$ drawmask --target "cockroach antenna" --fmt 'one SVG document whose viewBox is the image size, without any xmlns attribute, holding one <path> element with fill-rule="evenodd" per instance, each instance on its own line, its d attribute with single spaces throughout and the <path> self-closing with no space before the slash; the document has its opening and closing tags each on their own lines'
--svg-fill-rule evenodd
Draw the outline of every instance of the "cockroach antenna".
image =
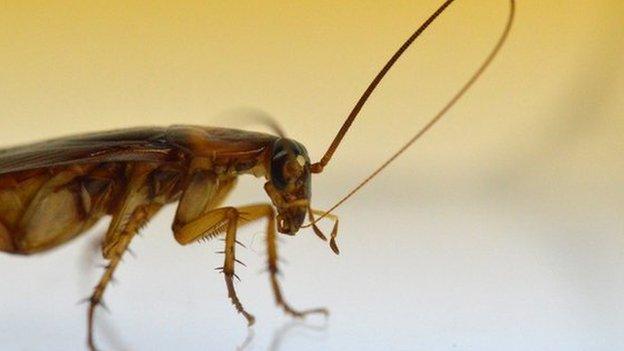
<svg viewBox="0 0 624 351">
<path fill-rule="evenodd" d="M 513 24 L 515 15 L 515 0 L 510 0 L 510 7 L 506 24 L 496 44 L 482 63 L 469 79 L 434 117 L 390 157 L 346 195 L 318 217 L 305 224 L 302 228 L 313 226 L 319 221 L 329 215 L 363 187 L 403 153 L 436 124 L 474 84 L 493 61 L 506 41 Z M 410 36 L 388 61 L 371 82 L 350 113 L 327 150 L 321 160 L 311 165 L 311 173 L 321 173 L 328 163 L 355 119 L 370 96 L 383 78 L 401 56 L 424 31 L 454 0 L 447 0 Z"/>
</svg>

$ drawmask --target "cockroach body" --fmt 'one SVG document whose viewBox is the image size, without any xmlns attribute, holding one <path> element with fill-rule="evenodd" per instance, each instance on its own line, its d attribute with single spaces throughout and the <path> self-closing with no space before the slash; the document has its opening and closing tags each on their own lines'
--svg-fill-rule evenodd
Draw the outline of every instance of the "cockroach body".
<svg viewBox="0 0 624 351">
<path fill-rule="evenodd" d="M 111 228 L 107 234 L 104 255 L 109 258 L 114 242 L 133 218 L 138 223 L 147 221 L 162 205 L 180 200 L 173 227 L 176 239 L 184 245 L 195 240 L 185 226 L 203 214 L 219 205 L 235 184 L 238 175 L 249 174 L 266 178 L 265 188 L 277 211 L 277 229 L 282 233 L 295 235 L 308 213 L 310 194 L 310 160 L 304 147 L 296 141 L 267 134 L 230 129 L 192 126 L 173 126 L 168 128 L 137 128 L 51 140 L 37 144 L 0 151 L 0 250 L 17 254 L 32 254 L 55 247 L 87 230 L 104 215 L 112 215 L 116 228 Z M 212 219 L 214 225 L 205 227 L 203 233 L 224 230 L 222 220 Z"/>
<path fill-rule="evenodd" d="M 275 226 L 280 233 L 295 235 L 310 210 L 310 160 L 304 147 L 296 141 L 267 134 L 228 129 L 191 126 L 173 126 L 168 128 L 139 128 L 51 140 L 37 144 L 5 150 L 0 153 L 0 250 L 17 254 L 32 254 L 56 247 L 86 231 L 104 215 L 112 215 L 112 220 L 102 244 L 102 254 L 110 263 L 90 299 L 89 326 L 91 331 L 94 307 L 98 304 L 123 254 L 140 228 L 166 204 L 180 200 L 172 227 L 175 239 L 183 246 L 201 239 L 207 240 L 225 233 L 225 258 L 222 270 L 231 300 L 239 312 L 244 315 L 250 326 L 255 318 L 245 310 L 234 291 L 236 234 L 241 225 L 263 218 L 268 218 L 268 269 L 278 303 L 289 313 L 299 317 L 312 312 L 327 313 L 321 309 L 299 312 L 290 307 L 281 297 L 276 276 L 278 271 Z M 266 178 L 265 190 L 273 202 L 239 207 L 219 207 L 242 173 Z"/>
<path fill-rule="evenodd" d="M 251 326 L 255 318 L 245 310 L 234 289 L 237 235 L 237 229 L 246 224 L 261 219 L 267 219 L 267 266 L 276 303 L 292 316 L 302 317 L 310 313 L 328 314 L 324 308 L 297 311 L 284 300 L 277 278 L 278 264 L 276 232 L 294 236 L 300 228 L 311 227 L 320 239 L 327 240 L 315 223 L 324 217 L 335 222 L 330 237 L 330 247 L 337 254 L 336 240 L 338 220 L 331 212 L 375 176 L 429 130 L 472 85 L 489 65 L 507 38 L 514 16 L 515 4 L 512 0 L 507 24 L 494 48 L 469 80 L 434 118 L 392 156 L 353 190 L 327 211 L 314 210 L 311 206 L 311 174 L 322 172 L 364 104 L 381 80 L 402 54 L 413 42 L 454 0 L 448 0 L 412 34 L 375 77 L 349 115 L 323 157 L 317 163 L 311 163 L 304 145 L 287 137 L 271 122 L 278 136 L 232 129 L 188 126 L 137 128 L 56 139 L 40 143 L 0 150 L 0 251 L 23 255 L 42 252 L 59 246 L 91 228 L 102 216 L 111 215 L 112 219 L 102 243 L 102 254 L 108 262 L 104 273 L 88 301 L 88 346 L 94 351 L 93 320 L 95 308 L 101 303 L 103 294 L 131 240 L 146 223 L 166 204 L 179 201 L 172 227 L 175 239 L 183 245 L 225 234 L 224 263 L 220 269 L 224 275 L 229 298 Z M 238 175 L 249 174 L 265 179 L 264 189 L 272 202 L 235 207 L 223 206 L 224 198 L 234 188 Z M 306 214 L 311 222 L 303 226 Z"/>
</svg>

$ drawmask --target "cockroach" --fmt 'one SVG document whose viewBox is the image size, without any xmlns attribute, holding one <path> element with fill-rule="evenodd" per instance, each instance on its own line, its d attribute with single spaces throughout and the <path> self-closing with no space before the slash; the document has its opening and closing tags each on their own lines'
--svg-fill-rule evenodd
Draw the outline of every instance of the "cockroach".
<svg viewBox="0 0 624 351">
<path fill-rule="evenodd" d="M 514 18 L 515 4 L 512 0 L 506 25 L 493 49 L 468 81 L 430 121 L 392 156 L 356 187 L 326 212 L 311 208 L 311 175 L 322 172 L 365 103 L 382 79 L 409 46 L 454 0 L 447 0 L 402 44 L 369 85 L 350 113 L 320 161 L 312 163 L 304 146 L 295 140 L 287 138 L 275 124 L 276 135 L 221 128 L 184 126 L 138 128 L 68 137 L 0 150 L 0 251 L 22 255 L 40 253 L 59 246 L 87 231 L 104 215 L 111 215 L 112 219 L 102 243 L 102 253 L 107 262 L 104 273 L 88 299 L 87 338 L 89 349 L 95 350 L 93 330 L 94 311 L 101 302 L 106 288 L 134 236 L 164 205 L 177 201 L 178 205 L 172 227 L 174 238 L 183 245 L 224 236 L 224 264 L 219 270 L 223 273 L 229 299 L 251 326 L 255 319 L 243 306 L 234 289 L 237 230 L 246 224 L 266 218 L 267 267 L 276 304 L 291 316 L 300 317 L 313 313 L 328 314 L 323 308 L 298 311 L 285 301 L 278 280 L 278 250 L 275 232 L 294 236 L 300 229 L 310 227 L 322 240 L 328 240 L 316 224 L 322 217 L 334 221 L 329 241 L 331 249 L 338 255 L 336 240 L 338 219 L 332 212 L 385 168 L 433 126 L 474 83 L 490 64 L 506 40 Z M 234 188 L 238 175 L 249 174 L 266 180 L 264 188 L 271 202 L 235 207 L 222 205 L 226 197 Z M 310 221 L 304 225 L 306 216 Z"/>
</svg>

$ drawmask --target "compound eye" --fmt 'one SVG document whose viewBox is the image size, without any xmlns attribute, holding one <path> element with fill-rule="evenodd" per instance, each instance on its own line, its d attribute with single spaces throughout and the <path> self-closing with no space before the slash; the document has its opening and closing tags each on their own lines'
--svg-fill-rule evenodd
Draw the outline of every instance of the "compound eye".
<svg viewBox="0 0 624 351">
<path fill-rule="evenodd" d="M 280 190 L 286 190 L 289 185 L 300 187 L 302 185 L 309 160 L 306 155 L 305 150 L 302 146 L 286 139 L 279 139 L 274 145 L 270 167 L 271 179 L 274 187 Z"/>
<path fill-rule="evenodd" d="M 288 183 L 284 173 L 285 169 L 286 162 L 288 161 L 288 156 L 287 152 L 283 150 L 283 151 L 276 153 L 272 159 L 271 164 L 271 180 L 274 186 L 279 190 L 283 190 L 287 187 Z"/>
</svg>

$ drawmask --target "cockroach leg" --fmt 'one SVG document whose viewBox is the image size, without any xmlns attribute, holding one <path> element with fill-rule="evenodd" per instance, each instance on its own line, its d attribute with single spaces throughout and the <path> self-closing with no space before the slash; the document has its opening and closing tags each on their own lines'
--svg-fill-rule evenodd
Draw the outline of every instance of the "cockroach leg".
<svg viewBox="0 0 624 351">
<path fill-rule="evenodd" d="M 118 254 L 113 256 L 105 268 L 105 272 L 96 286 L 91 296 L 88 300 L 89 302 L 88 317 L 87 322 L 88 344 L 90 351 L 96 351 L 97 349 L 94 342 L 94 335 L 93 331 L 94 327 L 94 315 L 95 309 L 98 305 L 105 306 L 102 301 L 102 297 L 108 284 L 112 279 L 113 273 L 121 259 L 123 251 Z M 128 245 L 131 240 L 127 240 Z"/>
<path fill-rule="evenodd" d="M 269 218 L 269 227 L 273 229 L 275 225 L 274 218 L 274 212 L 271 204 L 256 204 L 237 208 L 231 207 L 225 207 L 211 210 L 205 213 L 198 218 L 178 228 L 174 228 L 174 236 L 179 243 L 185 245 L 203 239 L 210 239 L 222 234 L 225 230 L 226 236 L 225 238 L 224 263 L 223 267 L 218 267 L 224 275 L 226 285 L 229 297 L 238 312 L 244 316 L 250 326 L 254 323 L 255 317 L 246 311 L 239 299 L 235 290 L 233 278 L 237 277 L 235 273 L 235 263 L 239 262 L 235 256 L 235 251 L 237 242 L 236 235 L 237 228 L 249 223 L 265 217 Z"/>
<path fill-rule="evenodd" d="M 244 316 L 249 326 L 253 325 L 255 321 L 255 317 L 246 311 L 236 293 L 234 286 L 233 277 L 237 277 L 235 271 L 235 266 L 236 260 L 235 256 L 237 223 L 239 216 L 239 211 L 233 208 L 229 208 L 225 213 L 225 219 L 228 221 L 225 242 L 225 252 L 224 265 L 222 270 L 228 292 L 228 296 L 238 312 Z"/>
<path fill-rule="evenodd" d="M 233 283 L 233 276 L 235 276 L 235 262 L 240 262 L 235 259 L 235 248 L 237 243 L 236 236 L 236 231 L 237 227 L 253 222 L 267 216 L 269 223 L 269 228 L 275 228 L 274 223 L 274 210 L 270 204 L 256 204 L 240 207 L 236 211 L 236 217 L 230 217 L 226 234 L 225 249 L 225 258 L 223 272 L 225 275 L 226 285 L 228 289 L 228 295 L 238 312 L 244 315 L 250 327 L 254 323 L 255 318 L 244 310 L 236 294 Z"/>
<path fill-rule="evenodd" d="M 128 169 L 129 179 L 128 185 L 121 200 L 120 205 L 114 215 L 102 245 L 103 255 L 108 261 L 104 273 L 95 288 L 89 300 L 90 305 L 88 311 L 88 345 L 91 350 L 97 350 L 94 342 L 93 325 L 95 308 L 102 303 L 102 297 L 108 284 L 112 281 L 114 272 L 133 238 L 141 228 L 164 204 L 161 198 L 150 198 L 149 186 L 146 185 L 145 180 L 151 172 L 155 169 L 154 165 L 146 164 L 137 164 Z"/>
<path fill-rule="evenodd" d="M 278 262 L 278 255 L 275 219 L 275 215 L 271 206 L 268 204 L 266 210 L 269 221 L 267 229 L 267 238 L 268 264 L 268 268 L 271 284 L 274 294 L 276 304 L 282 308 L 286 314 L 290 315 L 297 318 L 302 318 L 309 314 L 314 314 L 318 313 L 326 316 L 329 315 L 329 311 L 324 308 L 318 308 L 301 311 L 299 311 L 293 308 L 287 303 L 283 297 L 277 277 L 279 273 Z"/>
<path fill-rule="evenodd" d="M 107 286 L 113 279 L 114 272 L 122 258 L 123 254 L 128 250 L 128 247 L 132 239 L 137 233 L 140 228 L 161 206 L 160 204 L 151 204 L 139 207 L 133 213 L 128 223 L 118 236 L 113 251 L 108 253 L 109 261 L 105 268 L 105 271 L 89 299 L 88 320 L 88 345 L 91 350 L 97 350 L 94 342 L 93 325 L 95 308 L 99 305 L 103 305 L 102 300 L 103 295 Z"/>
<path fill-rule="evenodd" d="M 225 231 L 226 233 L 224 255 L 225 253 L 224 266 L 218 268 L 224 275 L 228 296 L 238 312 L 244 316 L 250 326 L 254 323 L 255 317 L 245 310 L 236 293 L 234 286 L 233 278 L 237 277 L 235 273 L 235 264 L 237 260 L 235 257 L 235 251 L 237 242 L 236 237 L 236 232 L 241 216 L 250 221 L 256 219 L 247 215 L 249 209 L 253 210 L 254 206 L 247 206 L 239 209 L 232 207 L 225 207 L 211 210 L 203 214 L 198 218 L 180 227 L 174 227 L 174 236 L 179 243 L 185 245 L 200 240 L 213 238 L 221 234 Z"/>
</svg>

